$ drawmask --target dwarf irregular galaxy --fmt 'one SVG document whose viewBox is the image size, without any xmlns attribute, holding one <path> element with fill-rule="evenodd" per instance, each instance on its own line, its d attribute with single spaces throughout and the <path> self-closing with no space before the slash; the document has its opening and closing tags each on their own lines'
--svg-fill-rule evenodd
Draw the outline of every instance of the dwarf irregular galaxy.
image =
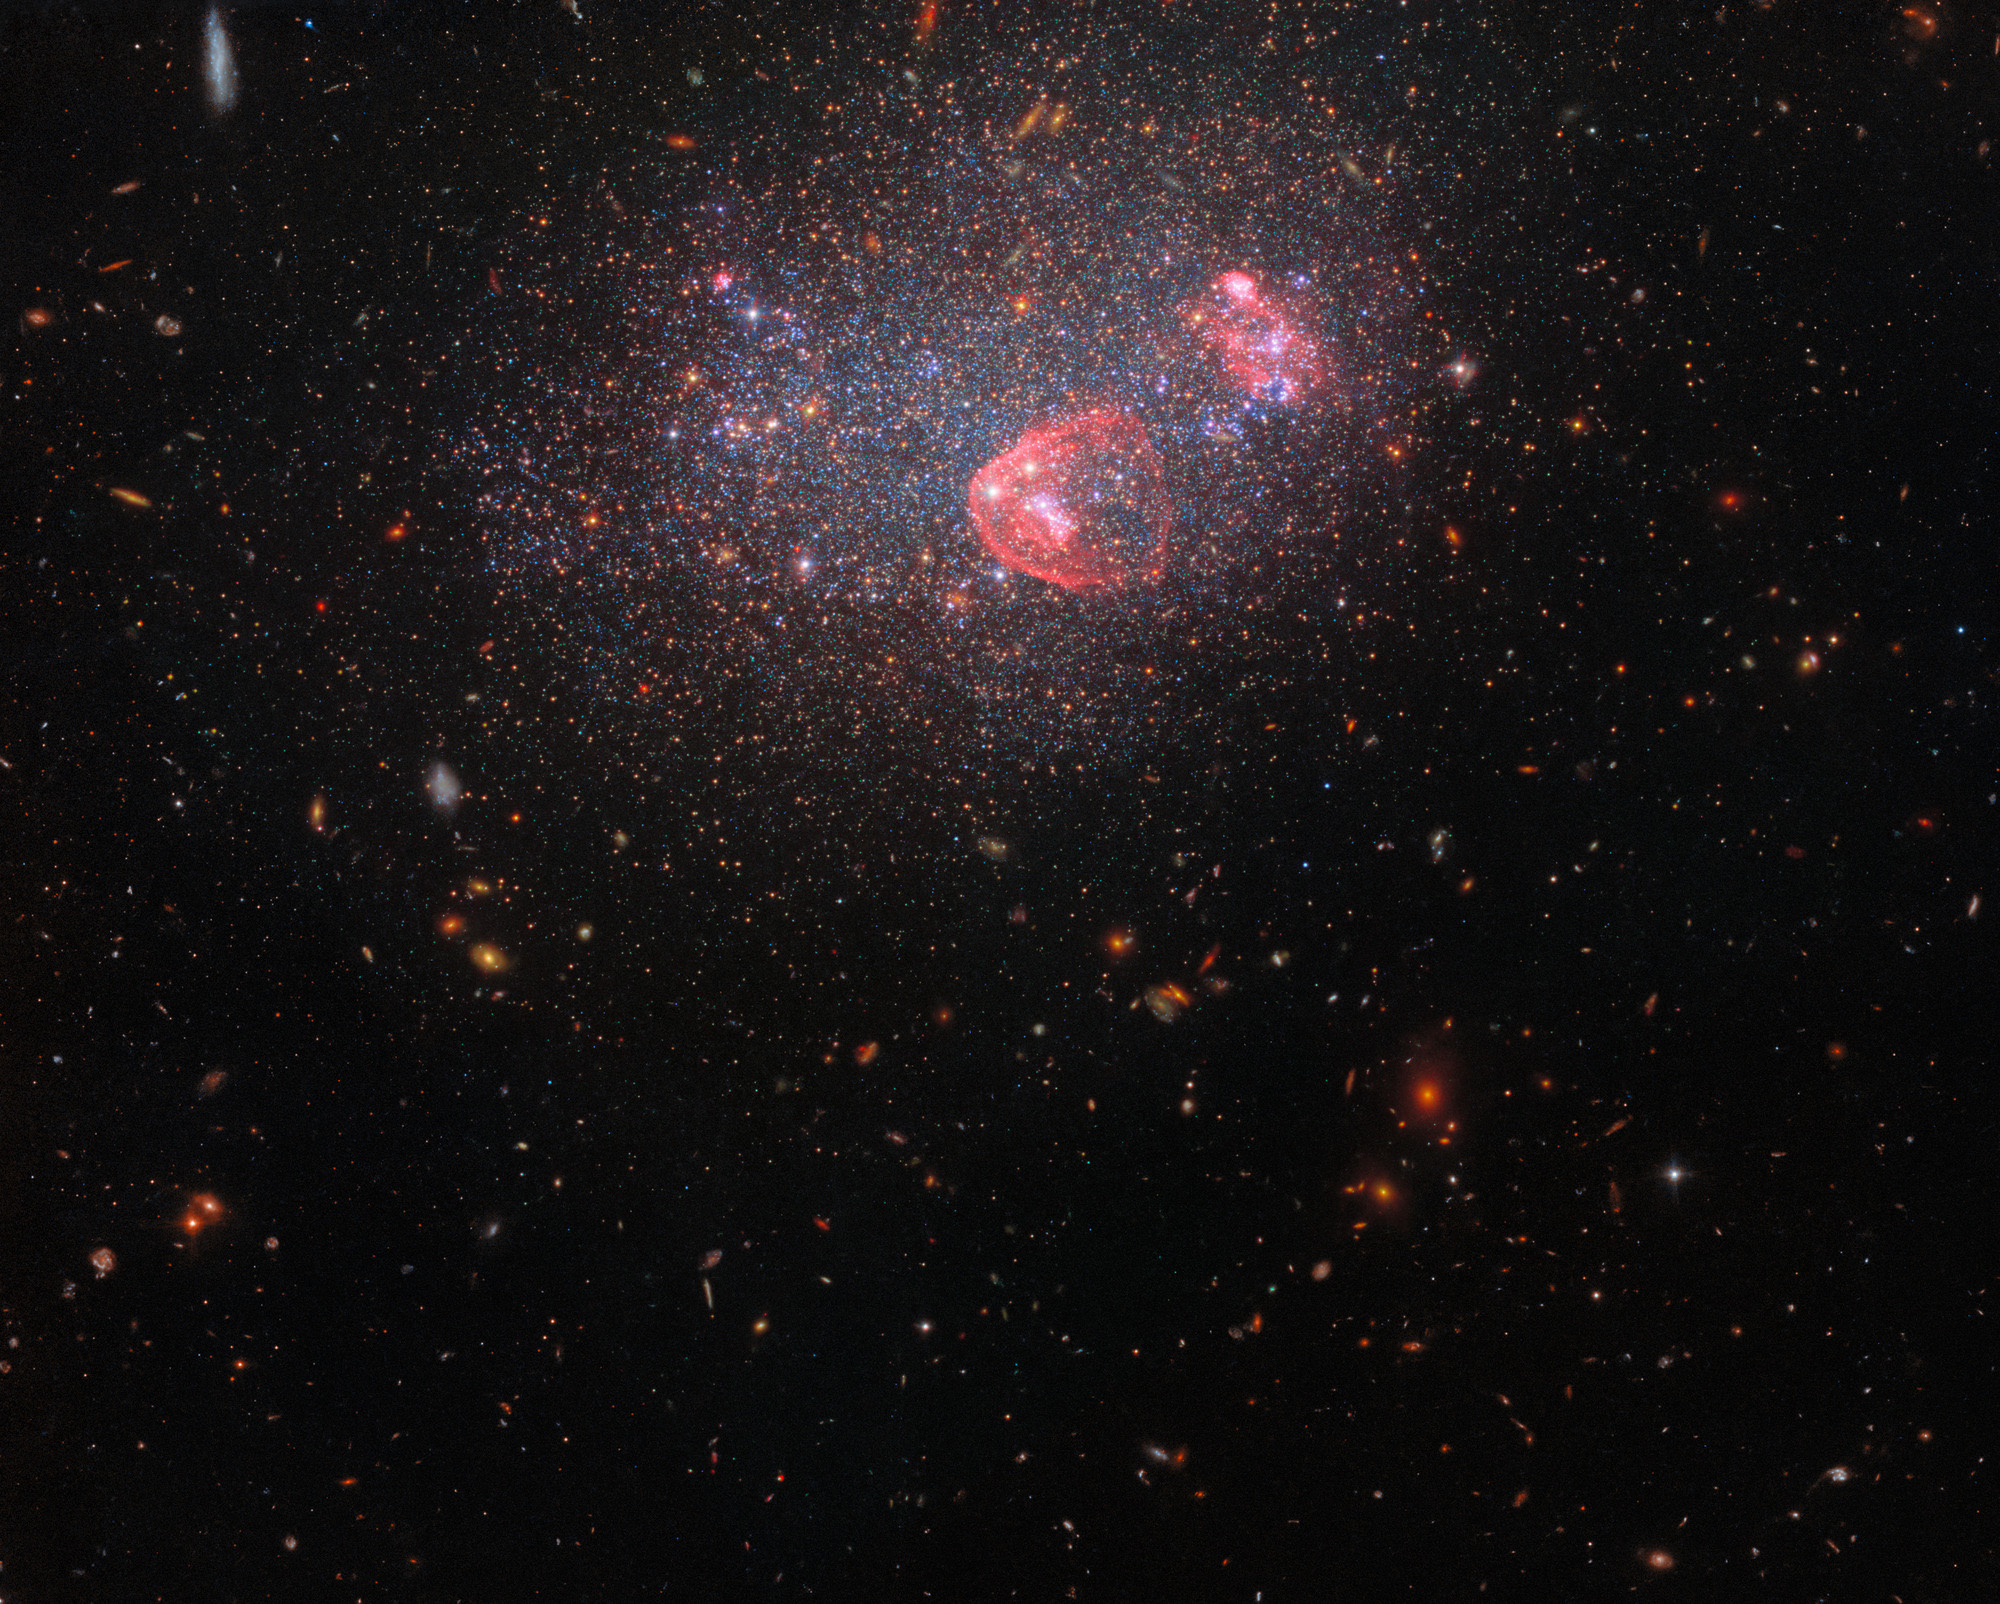
<svg viewBox="0 0 2000 1604">
<path fill-rule="evenodd" d="M 891 762 L 943 773 L 1076 751 L 1130 763 L 1214 712 L 1201 686 L 1271 649 L 1258 615 L 1277 611 L 1346 658 L 1343 611 L 1392 593 L 1409 562 L 1407 458 L 1457 399 L 1446 365 L 1495 315 L 1469 287 L 1440 295 L 1425 263 L 1457 229 L 1434 210 L 1466 182 L 1455 147 L 1501 120 L 1408 125 L 1412 88 L 1392 73 L 1324 75 L 1347 48 L 1292 27 L 1282 76 L 1204 27 L 1147 23 L 1054 25 L 905 50 L 831 36 L 681 117 L 659 146 L 515 222 L 456 375 L 464 412 L 445 433 L 517 629 L 549 639 L 612 751 L 660 753 L 685 721 L 737 720 L 810 774 Z M 1036 444 L 1054 451 L 1088 507 L 1034 480 Z"/>
<path fill-rule="evenodd" d="M 1996 767 L 1994 279 L 2000 53 L 1972 10 L 1923 4 L 1137 0 L 314 5 L 66 3 L 0 13 L 0 473 L 0 1419 L 0 1600 L 1145 1600 L 1301 1604 L 1670 1597 L 1946 1601 L 2000 1597 L 1981 1409 L 1989 1368 Z"/>
</svg>

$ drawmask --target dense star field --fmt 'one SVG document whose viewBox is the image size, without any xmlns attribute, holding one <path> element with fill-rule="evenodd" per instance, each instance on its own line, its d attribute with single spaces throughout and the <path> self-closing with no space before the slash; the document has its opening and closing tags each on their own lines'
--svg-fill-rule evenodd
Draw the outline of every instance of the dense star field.
<svg viewBox="0 0 2000 1604">
<path fill-rule="evenodd" d="M 1461 182 L 1488 157 L 1381 145 L 1368 122 L 1408 94 L 1379 66 L 1346 113 L 1310 73 L 1336 50 L 1304 24 L 1281 76 L 1262 47 L 1137 18 L 1022 40 L 1005 24 L 883 55 L 883 37 L 802 45 L 713 111 L 703 105 L 653 150 L 520 223 L 455 371 L 467 421 L 448 432 L 516 630 L 550 638 L 610 740 L 659 768 L 701 723 L 767 743 L 775 791 L 842 789 L 854 762 L 950 774 L 1070 748 L 1128 763 L 1146 752 L 1146 730 L 1189 719 L 1193 659 L 1242 656 L 1245 612 L 1284 610 L 1322 636 L 1397 573 L 1394 466 L 1454 395 L 1452 321 L 1430 307 L 1426 252 L 1444 248 L 1423 192 Z M 1345 147 L 1365 139 L 1377 152 L 1372 176 Z M 1079 605 L 1022 576 L 1093 594 Z"/>
<path fill-rule="evenodd" d="M 1732 7 L 911 3 L 726 9 L 551 0 L 502 8 L 83 6 L 0 15 L 8 347 L 0 402 L 0 1266 L 0 1599 L 1145 1598 L 1981 1598 L 1998 1587 L 1978 1398 L 1990 1390 L 1994 823 L 1995 33 L 1968 9 L 1780 1 Z"/>
</svg>

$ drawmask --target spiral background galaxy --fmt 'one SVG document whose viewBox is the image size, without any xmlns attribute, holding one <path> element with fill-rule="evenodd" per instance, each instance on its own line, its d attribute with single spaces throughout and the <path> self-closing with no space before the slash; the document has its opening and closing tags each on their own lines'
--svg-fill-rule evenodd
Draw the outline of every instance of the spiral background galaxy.
<svg viewBox="0 0 2000 1604">
<path fill-rule="evenodd" d="M 0 1370 L 0 1589 L 10 1597 L 1378 1599 L 1991 1596 L 1978 1416 L 1992 1051 L 1994 149 L 2000 69 L 1986 25 L 1945 7 L 1187 4 L 646 6 L 615 0 L 418 4 L 73 6 L 0 15 L 0 259 L 11 294 L 0 447 L 14 514 L 0 552 Z"/>
</svg>

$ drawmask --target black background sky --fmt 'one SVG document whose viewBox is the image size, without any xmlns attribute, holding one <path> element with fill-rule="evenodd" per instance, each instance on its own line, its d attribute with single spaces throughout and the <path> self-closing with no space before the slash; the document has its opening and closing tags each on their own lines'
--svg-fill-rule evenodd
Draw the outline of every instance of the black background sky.
<svg viewBox="0 0 2000 1604">
<path fill-rule="evenodd" d="M 1994 691 L 1995 18 L 1968 5 L 1276 7 L 1215 21 L 1173 7 L 671 8 L 245 7 L 227 21 L 241 89 L 226 115 L 204 103 L 202 11 L 53 5 L 0 12 L 0 267 L 11 334 L 0 398 L 0 1595 L 9 1599 L 829 1597 L 1302 1599 L 1659 1596 L 1968 1600 L 1997 1586 L 1978 1399 L 1991 1391 Z M 1040 406 L 1072 397 L 1062 356 L 1031 354 L 947 443 L 966 309 L 1152 295 L 1115 207 L 1155 175 L 1208 265 L 1350 266 L 1312 291 L 1336 349 L 1378 340 L 1335 429 L 1260 414 L 1237 447 L 1170 441 L 1183 526 L 1242 531 L 1235 553 L 1152 594 L 1100 602 L 987 576 L 961 520 L 871 496 L 903 462 L 943 499 Z M 804 433 L 750 470 L 721 447 L 654 481 L 661 397 L 623 398 L 666 348 L 753 391 L 765 372 L 704 287 L 723 266 L 818 323 L 831 408 L 909 424 L 825 438 L 848 502 Z M 570 548 L 481 497 L 533 457 L 540 488 L 604 510 L 620 546 Z M 807 525 L 868 578 L 808 606 L 793 563 Z M 966 166 L 933 165 L 924 116 L 964 106 Z M 934 383 L 881 354 L 908 332 L 948 363 Z M 1073 108 L 1074 134 L 1010 127 L 1038 104 Z M 976 243 L 1024 218 L 1025 266 Z M 844 227 L 843 280 L 802 241 Z"/>
</svg>

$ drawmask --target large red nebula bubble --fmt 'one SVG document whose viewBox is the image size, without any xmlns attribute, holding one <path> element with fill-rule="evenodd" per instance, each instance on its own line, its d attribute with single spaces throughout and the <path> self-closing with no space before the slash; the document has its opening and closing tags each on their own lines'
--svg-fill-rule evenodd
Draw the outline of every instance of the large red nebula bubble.
<svg viewBox="0 0 2000 1604">
<path fill-rule="evenodd" d="M 1234 385 L 1257 400 L 1293 405 L 1306 401 L 1326 378 L 1326 362 L 1318 341 L 1303 325 L 1298 313 L 1250 274 L 1239 270 L 1219 274 L 1207 292 L 1184 307 L 1182 315 L 1197 339 L 1212 352 Z"/>
<path fill-rule="evenodd" d="M 1117 590 L 1136 580 L 1156 579 L 1164 563 L 1173 518 L 1159 458 L 1140 420 L 1125 412 L 1098 408 L 1027 430 L 1012 448 L 991 460 L 974 475 L 968 491 L 970 517 L 986 549 L 1005 566 L 1077 591 Z"/>
</svg>

